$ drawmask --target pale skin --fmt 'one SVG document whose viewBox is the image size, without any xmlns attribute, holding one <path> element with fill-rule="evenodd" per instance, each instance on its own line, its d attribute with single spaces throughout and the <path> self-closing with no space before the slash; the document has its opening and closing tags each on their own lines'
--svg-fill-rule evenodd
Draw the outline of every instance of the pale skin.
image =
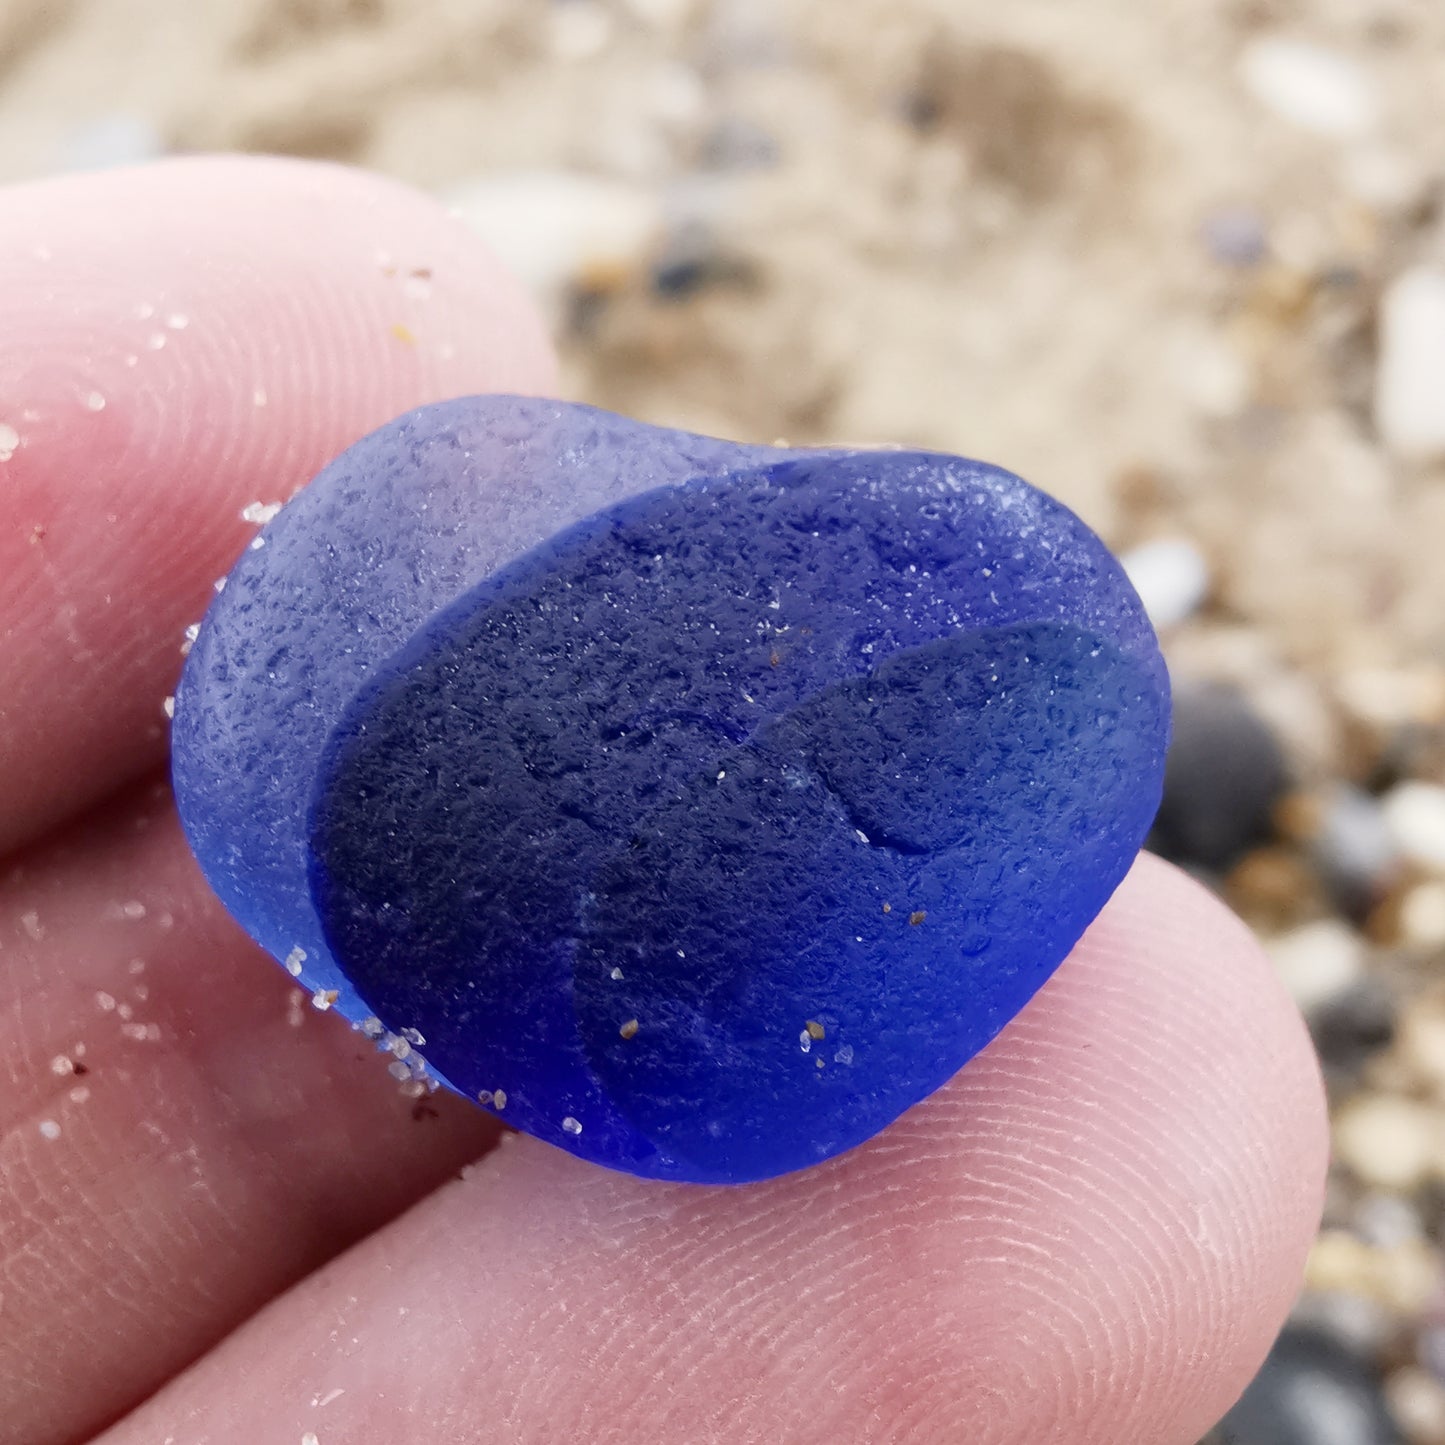
<svg viewBox="0 0 1445 1445">
<path fill-rule="evenodd" d="M 0 1445 L 200 1445 L 551 1442 L 917 1442 L 921 1445 L 1191 1445 L 1238 1396 L 1289 1308 L 1320 1209 L 1327 1135 L 1318 1073 L 1301 1023 L 1253 939 L 1214 899 L 1165 864 L 1145 858 L 1036 1001 L 947 1087 L 851 1156 L 766 1185 L 733 1190 L 657 1185 L 584 1165 L 441 1095 L 417 1112 L 366 1044 L 334 1016 L 291 1007 L 289 979 L 228 920 L 185 849 L 167 793 L 162 699 L 175 687 L 181 637 L 252 532 L 240 509 L 285 498 L 346 444 L 413 404 L 466 392 L 550 390 L 555 372 L 540 325 L 517 290 L 460 227 L 427 200 L 374 177 L 288 162 L 200 160 L 0 190 L 0 417 L 20 438 L 0 467 L 0 1159 Z M 412 270 L 430 271 L 430 298 L 407 293 Z"/>
</svg>

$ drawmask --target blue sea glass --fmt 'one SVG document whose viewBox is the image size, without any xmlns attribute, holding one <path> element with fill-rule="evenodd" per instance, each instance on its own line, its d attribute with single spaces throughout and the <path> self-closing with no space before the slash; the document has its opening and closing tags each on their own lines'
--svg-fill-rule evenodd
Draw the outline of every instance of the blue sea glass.
<svg viewBox="0 0 1445 1445">
<path fill-rule="evenodd" d="M 406 1038 L 407 1067 L 491 1104 L 508 1121 L 571 1152 L 639 1175 L 740 1183 L 802 1167 L 860 1143 L 944 1082 L 1006 1024 L 1055 968 L 1124 876 L 1157 807 L 1168 728 L 1168 681 L 1149 625 L 1119 566 L 1074 514 L 1005 471 L 930 452 L 754 449 L 660 430 L 575 405 L 478 397 L 419 410 L 357 444 L 289 504 L 243 556 L 206 618 L 178 689 L 172 745 L 177 798 L 195 852 L 227 907 L 310 988 L 383 1041 Z"/>
</svg>

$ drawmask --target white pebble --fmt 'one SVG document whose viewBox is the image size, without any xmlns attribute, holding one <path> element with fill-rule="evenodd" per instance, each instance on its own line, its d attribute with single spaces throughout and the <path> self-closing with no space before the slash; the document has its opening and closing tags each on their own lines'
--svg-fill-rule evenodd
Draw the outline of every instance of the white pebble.
<svg viewBox="0 0 1445 1445">
<path fill-rule="evenodd" d="M 1336 1157 L 1366 1183 L 1384 1189 L 1407 1191 L 1422 1183 L 1436 1162 L 1438 1129 L 1432 1109 L 1421 1102 L 1390 1094 L 1368 1094 L 1357 1096 L 1342 1107 L 1336 1119 L 1334 1132 Z"/>
<path fill-rule="evenodd" d="M 104 410 L 106 405 L 106 400 L 103 394 L 97 391 L 90 391 L 84 399 L 86 408 L 91 411 L 96 412 Z"/>
<path fill-rule="evenodd" d="M 1411 889 L 1403 899 L 1400 912 L 1400 928 L 1404 943 L 1418 947 L 1433 948 L 1445 947 L 1445 882 L 1427 881 Z"/>
<path fill-rule="evenodd" d="M 284 966 L 293 977 L 299 977 L 302 971 L 302 967 L 307 957 L 306 951 L 299 946 L 295 946 L 290 951 L 284 961 Z"/>
<path fill-rule="evenodd" d="M 1403 855 L 1411 862 L 1430 871 L 1445 875 L 1445 787 L 1418 781 L 1408 781 L 1397 786 L 1384 799 L 1382 805 L 1386 822 Z"/>
<path fill-rule="evenodd" d="M 1375 424 L 1384 442 L 1392 451 L 1405 456 L 1428 457 L 1445 453 L 1445 269 L 1421 265 L 1399 274 L 1385 291 L 1380 308 L 1379 353 L 1374 402 Z"/>
<path fill-rule="evenodd" d="M 1279 118 L 1299 128 L 1320 135 L 1340 138 L 1363 137 L 1375 128 L 1379 115 L 1379 97 L 1370 79 L 1358 65 L 1343 54 L 1324 47 L 1279 36 L 1263 36 L 1248 44 L 1240 60 L 1240 77 L 1254 98 Z"/>
<path fill-rule="evenodd" d="M 1208 563 L 1196 545 L 1186 538 L 1161 538 L 1141 545 L 1126 553 L 1120 560 L 1154 627 L 1161 630 L 1175 626 L 1191 617 L 1208 595 L 1211 583 Z"/>
<path fill-rule="evenodd" d="M 169 719 L 174 719 L 175 713 L 175 700 L 174 696 L 166 696 L 162 702 L 162 709 L 165 716 Z"/>
<path fill-rule="evenodd" d="M 1252 368 L 1236 346 L 1225 337 L 1212 333 L 1204 333 L 1183 338 L 1175 348 L 1175 363 L 1181 388 L 1189 400 L 1204 415 L 1216 418 L 1228 418 L 1236 415 L 1248 405 L 1255 386 Z"/>
<path fill-rule="evenodd" d="M 1337 919 L 1323 919 L 1317 923 L 1308 923 L 1269 942 L 1266 946 L 1277 973 L 1293 999 L 1306 1014 L 1339 996 L 1364 976 L 1364 944 L 1354 930 Z"/>
<path fill-rule="evenodd" d="M 1428 1371 L 1416 1365 L 1407 1365 L 1393 1371 L 1385 1382 L 1384 1391 L 1391 1414 L 1410 1440 L 1432 1442 L 1445 1439 L 1445 1386 Z"/>
<path fill-rule="evenodd" d="M 258 500 L 247 504 L 242 510 L 240 514 L 242 520 L 248 523 L 263 525 L 273 520 L 281 511 L 283 504 L 279 502 L 269 503 L 263 503 Z"/>
<path fill-rule="evenodd" d="M 1418 205 L 1424 197 L 1430 184 L 1430 172 L 1413 156 L 1375 142 L 1354 146 L 1344 158 L 1341 170 L 1342 183 L 1351 196 L 1373 210 L 1386 213 L 1399 213 Z"/>
<path fill-rule="evenodd" d="M 0 422 L 0 462 L 9 461 L 20 445 L 20 436 L 14 427 L 7 423 Z"/>
<path fill-rule="evenodd" d="M 563 1119 L 562 1124 L 563 1130 L 572 1135 L 579 1135 L 582 1131 L 582 1124 L 574 1117 L 568 1116 Z"/>
<path fill-rule="evenodd" d="M 655 193 L 622 182 L 562 169 L 494 174 L 463 185 L 446 198 L 461 220 L 478 233 L 516 274 L 547 302 L 558 305 L 572 283 L 589 274 L 625 274 L 641 269 L 662 224 L 661 201 Z"/>
<path fill-rule="evenodd" d="M 42 1137 L 49 1141 L 55 1141 L 61 1136 L 61 1130 L 59 1124 L 53 1120 L 46 1119 L 40 1122 L 39 1131 Z"/>
<path fill-rule="evenodd" d="M 1364 969 L 1364 946 L 1360 936 L 1339 920 L 1322 920 L 1304 925 L 1269 942 L 1267 948 L 1277 972 L 1302 1011 L 1308 1012 L 1339 996 L 1362 978 Z"/>
<path fill-rule="evenodd" d="M 104 112 L 69 129 L 63 145 L 62 158 L 66 169 L 74 171 L 96 171 L 144 163 L 163 155 L 168 148 L 165 139 L 151 122 L 139 116 L 121 112 Z"/>
</svg>

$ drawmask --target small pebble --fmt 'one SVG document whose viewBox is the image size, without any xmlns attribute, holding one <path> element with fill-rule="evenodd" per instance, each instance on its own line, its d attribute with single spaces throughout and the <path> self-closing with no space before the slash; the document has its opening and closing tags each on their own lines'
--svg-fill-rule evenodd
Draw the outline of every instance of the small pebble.
<svg viewBox="0 0 1445 1445">
<path fill-rule="evenodd" d="M 1289 774 L 1278 738 L 1236 690 L 1213 684 L 1180 684 L 1174 692 L 1174 730 L 1167 763 L 1163 797 L 1148 846 L 1174 862 L 1212 869 L 1226 869 L 1253 846 L 1271 836 L 1273 810 L 1284 794 Z"/>
<path fill-rule="evenodd" d="M 1309 1020 L 1311 1033 L 1322 1062 L 1336 1075 L 1354 1075 L 1393 1041 L 1396 1029 L 1396 1007 L 1393 994 L 1377 976 L 1367 975 L 1358 984 L 1317 1008 Z"/>
<path fill-rule="evenodd" d="M 1375 128 L 1379 112 L 1379 98 L 1368 75 L 1352 60 L 1339 52 L 1317 45 L 1280 36 L 1262 36 L 1246 46 L 1240 61 L 1240 77 L 1254 98 L 1282 120 L 1314 134 L 1337 138 L 1361 137 Z"/>
<path fill-rule="evenodd" d="M 1403 272 L 1388 286 L 1380 305 L 1379 352 L 1374 403 L 1375 425 L 1386 446 L 1399 455 L 1427 458 L 1445 453 L 1445 270 L 1424 264 Z"/>
<path fill-rule="evenodd" d="M 1396 786 L 1383 800 L 1382 806 L 1386 824 L 1404 857 L 1422 869 L 1445 876 L 1445 787 L 1418 781 L 1409 781 Z"/>
<path fill-rule="evenodd" d="M 1355 931 L 1339 920 L 1327 919 L 1307 924 L 1269 942 L 1267 948 L 1277 972 L 1301 1010 L 1309 1013 L 1339 997 L 1362 978 L 1365 952 L 1363 941 Z"/>
<path fill-rule="evenodd" d="M 1403 1010 L 1396 1038 L 1395 1056 L 1410 1073 L 1413 1084 L 1422 1084 L 1435 1092 L 1438 1097 L 1445 1098 L 1445 1006 L 1439 998 L 1416 998 L 1411 1000 Z"/>
<path fill-rule="evenodd" d="M 1369 1193 L 1358 1203 L 1354 1215 L 1354 1229 L 1364 1242 L 1375 1247 L 1388 1249 L 1417 1244 L 1424 1238 L 1424 1230 L 1419 1211 L 1410 1200 L 1388 1193 Z"/>
<path fill-rule="evenodd" d="M 1347 1294 L 1373 1300 L 1390 1310 L 1410 1317 L 1417 1314 L 1427 1306 L 1436 1287 L 1438 1271 L 1432 1247 L 1420 1236 L 1387 1246 L 1371 1245 L 1345 1230 L 1325 1229 L 1312 1246 L 1305 1277 L 1310 1290 Z"/>
<path fill-rule="evenodd" d="M 543 301 L 557 305 L 569 288 L 595 286 L 605 279 L 619 284 L 628 276 L 642 273 L 662 225 L 661 203 L 655 194 L 627 183 L 565 170 L 500 173 L 462 184 L 444 198 L 456 212 Z"/>
<path fill-rule="evenodd" d="M 1268 235 L 1264 222 L 1258 213 L 1245 207 L 1226 207 L 1212 212 L 1205 220 L 1201 229 L 1205 245 L 1211 257 L 1224 264 L 1240 267 L 1251 267 L 1259 264 L 1269 253 Z"/>
<path fill-rule="evenodd" d="M 1380 303 L 1380 358 L 1374 395 L 1374 420 L 1386 447 L 1404 457 L 1437 457 L 1445 452 L 1445 271 L 1435 266 L 1416 266 L 1395 278 Z"/>
<path fill-rule="evenodd" d="M 1162 538 L 1139 545 L 1119 558 L 1157 631 L 1174 627 L 1190 618 L 1205 601 L 1211 586 L 1210 568 L 1201 551 L 1188 538 Z"/>
<path fill-rule="evenodd" d="M 1417 207 L 1425 198 L 1431 184 L 1431 172 L 1418 155 L 1374 141 L 1352 147 L 1343 158 L 1341 177 L 1344 188 L 1351 197 L 1376 212 L 1397 215 Z"/>
<path fill-rule="evenodd" d="M 1421 1185 L 1440 1163 L 1440 1123 L 1434 1111 L 1426 1104 L 1394 1094 L 1367 1093 L 1354 1096 L 1338 1111 L 1334 1123 L 1335 1156 L 1367 1184 L 1387 1190 L 1408 1191 Z"/>
<path fill-rule="evenodd" d="M 1401 941 L 1409 946 L 1433 949 L 1445 948 L 1445 882 L 1426 881 L 1410 889 L 1401 901 L 1399 915 Z"/>
<path fill-rule="evenodd" d="M 1445 1386 L 1419 1366 L 1405 1366 L 1391 1373 L 1385 1384 L 1385 1396 L 1390 1412 L 1412 1442 L 1418 1445 L 1436 1445 L 1445 1440 Z"/>
<path fill-rule="evenodd" d="M 73 130 L 64 142 L 63 166 L 71 171 L 95 171 L 140 164 L 163 155 L 166 148 L 163 137 L 148 119 L 125 112 L 114 112 L 87 120 Z"/>
<path fill-rule="evenodd" d="M 1377 1300 L 1358 1294 L 1335 1291 L 1317 1291 L 1305 1289 L 1291 1313 L 1291 1322 L 1296 1325 L 1314 1329 L 1328 1336 L 1353 1353 L 1374 1357 L 1394 1336 L 1398 1328 L 1397 1316 Z"/>
<path fill-rule="evenodd" d="M 1399 866 L 1400 852 L 1377 799 L 1363 790 L 1341 782 L 1330 787 L 1321 797 L 1317 823 L 1309 842 L 1309 852 L 1338 909 L 1348 917 L 1362 921 L 1383 898 Z"/>
<path fill-rule="evenodd" d="M 1281 1335 L 1261 1371 L 1215 1432 L 1219 1445 L 1405 1445 L 1387 1409 L 1376 1373 L 1359 1357 L 1332 1338 L 1316 1330 L 1289 1325 Z"/>
<path fill-rule="evenodd" d="M 1414 726 L 1433 727 L 1445 722 L 1445 670 L 1434 664 L 1423 664 L 1408 668 L 1359 668 L 1346 671 L 1336 678 L 1334 690 L 1338 702 L 1354 720 L 1370 728 L 1386 730 Z"/>
</svg>

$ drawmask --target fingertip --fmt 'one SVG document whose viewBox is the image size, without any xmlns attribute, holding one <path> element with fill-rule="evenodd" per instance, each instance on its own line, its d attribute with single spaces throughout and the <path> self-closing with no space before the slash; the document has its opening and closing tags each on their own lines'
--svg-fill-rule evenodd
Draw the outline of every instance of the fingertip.
<svg viewBox="0 0 1445 1445">
<path fill-rule="evenodd" d="M 213 580 L 228 568 L 250 533 L 238 514 L 247 501 L 283 501 L 341 449 L 399 413 L 425 402 L 470 392 L 547 390 L 556 372 L 543 326 L 525 294 L 475 237 L 431 199 L 388 179 L 333 165 L 255 157 L 204 157 L 23 185 L 0 192 L 0 285 L 10 299 L 0 349 L 0 467 L 8 500 L 0 544 L 0 765 L 12 782 L 0 814 L 0 851 L 153 765 L 164 752 L 160 705 L 176 679 L 180 632 L 204 610 Z"/>
</svg>

